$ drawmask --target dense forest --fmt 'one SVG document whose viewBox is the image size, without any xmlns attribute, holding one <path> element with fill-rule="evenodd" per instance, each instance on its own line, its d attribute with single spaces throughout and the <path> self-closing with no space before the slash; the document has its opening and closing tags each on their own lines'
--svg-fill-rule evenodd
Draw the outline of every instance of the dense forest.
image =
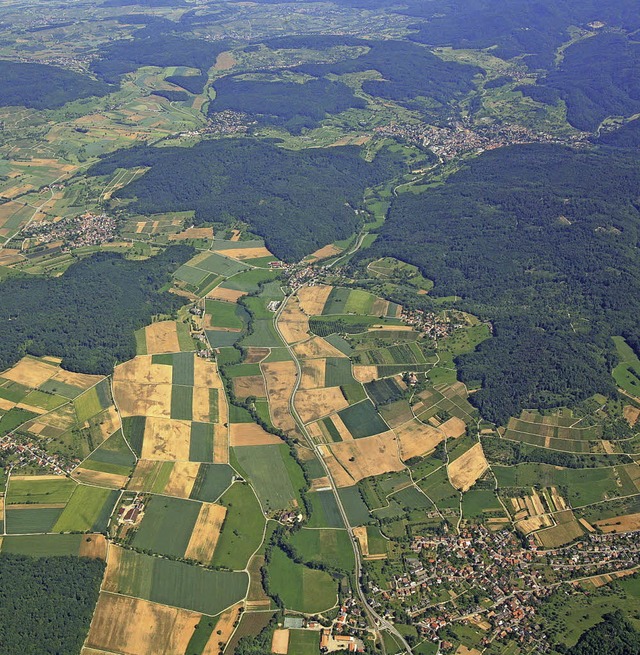
<svg viewBox="0 0 640 655">
<path fill-rule="evenodd" d="M 119 198 L 136 198 L 129 209 L 144 214 L 171 211 L 195 210 L 196 222 L 241 220 L 248 223 L 253 231 L 263 237 L 272 253 L 284 259 L 294 261 L 328 243 L 349 237 L 359 225 L 359 219 L 354 210 L 359 205 L 365 188 L 393 177 L 406 168 L 400 156 L 385 149 L 370 164 L 361 157 L 359 148 L 351 146 L 293 151 L 280 148 L 276 144 L 247 138 L 204 141 L 190 148 L 174 147 L 151 148 L 139 147 L 120 151 L 107 156 L 89 170 L 90 175 L 109 175 L 119 168 L 152 167 L 145 175 L 114 194 Z"/>
<path fill-rule="evenodd" d="M 475 75 L 484 72 L 479 67 L 444 61 L 425 48 L 415 44 L 397 41 L 362 41 L 370 48 L 368 52 L 358 57 L 330 64 L 307 64 L 300 66 L 297 70 L 315 76 L 320 76 L 330 74 L 339 75 L 370 70 L 377 70 L 384 80 L 369 80 L 364 82 L 362 88 L 368 94 L 407 104 L 419 97 L 425 97 L 443 106 L 449 105 L 452 101 L 473 89 L 473 79 Z"/>
<path fill-rule="evenodd" d="M 122 75 L 134 71 L 143 66 L 157 66 L 162 67 L 183 66 L 207 70 L 214 64 L 217 56 L 228 47 L 224 42 L 213 42 L 159 33 L 150 35 L 137 33 L 135 39 L 115 41 L 104 46 L 99 53 L 99 58 L 92 65 L 92 70 L 107 82 L 117 83 Z"/>
<path fill-rule="evenodd" d="M 621 148 L 636 148 L 640 147 L 640 119 L 636 119 L 627 123 L 615 131 L 602 133 L 596 141 L 601 144 Z"/>
<path fill-rule="evenodd" d="M 463 381 L 483 386 L 471 399 L 486 418 L 502 423 L 525 407 L 547 407 L 576 402 L 596 392 L 609 392 L 613 388 L 610 373 L 614 360 L 610 335 L 632 336 L 638 333 L 640 310 L 640 266 L 637 255 L 640 221 L 636 192 L 640 185 L 640 162 L 634 157 L 614 152 L 575 151 L 564 147 L 539 144 L 504 148 L 488 152 L 467 163 L 441 185 L 430 188 L 428 193 L 400 195 L 395 201 L 374 245 L 359 257 L 393 256 L 418 266 L 426 277 L 435 281 L 434 295 L 461 295 L 464 307 L 494 323 L 494 337 L 482 343 L 474 353 L 460 356 L 457 361 Z"/>
<path fill-rule="evenodd" d="M 165 78 L 167 82 L 173 83 L 194 94 L 201 94 L 208 80 L 208 74 L 201 74 L 195 75 L 181 75 L 169 76 Z"/>
<path fill-rule="evenodd" d="M 101 560 L 72 557 L 46 557 L 36 559 L 17 555 L 1 554 L 0 559 L 0 605 L 2 612 L 0 623 L 0 655 L 72 655 L 79 654 L 87 634 L 98 595 L 105 566 Z"/>
<path fill-rule="evenodd" d="M 640 655 L 640 634 L 626 618 L 622 611 L 618 610 L 612 613 L 605 614 L 602 621 L 582 634 L 577 643 L 572 647 L 563 651 L 568 655 L 594 655 L 602 653 L 609 655 Z"/>
<path fill-rule="evenodd" d="M 257 116 L 263 122 L 283 126 L 291 132 L 297 134 L 304 128 L 315 128 L 329 114 L 336 114 L 353 107 L 361 108 L 366 106 L 366 101 L 355 96 L 350 88 L 342 83 L 320 79 L 302 83 L 282 81 L 240 80 L 233 76 L 218 79 L 214 84 L 216 98 L 209 106 L 209 113 L 230 109 Z"/>
<path fill-rule="evenodd" d="M 71 101 L 92 96 L 103 96 L 114 90 L 109 85 L 73 71 L 43 64 L 14 62 L 5 60 L 0 60 L 0 106 L 22 106 L 38 110 L 58 108 Z"/>
<path fill-rule="evenodd" d="M 559 67 L 548 74 L 535 86 L 522 86 L 519 90 L 537 100 L 554 104 L 559 98 L 565 101 L 567 108 L 567 120 L 578 129 L 594 131 L 607 116 L 629 116 L 640 112 L 640 43 L 631 40 L 619 33 L 603 33 L 580 41 L 566 49 Z"/>
<path fill-rule="evenodd" d="M 39 356 L 50 355 L 62 358 L 62 366 L 71 370 L 96 374 L 110 374 L 116 361 L 127 360 L 135 356 L 134 331 L 149 323 L 155 314 L 171 314 L 185 302 L 183 298 L 159 290 L 170 280 L 170 273 L 192 256 L 192 249 L 185 246 L 173 246 L 157 256 L 142 262 L 129 261 L 114 253 L 99 253 L 72 265 L 60 278 L 9 278 L 0 284 L 0 327 L 3 337 L 0 341 L 0 370 L 10 367 L 24 354 Z"/>
</svg>

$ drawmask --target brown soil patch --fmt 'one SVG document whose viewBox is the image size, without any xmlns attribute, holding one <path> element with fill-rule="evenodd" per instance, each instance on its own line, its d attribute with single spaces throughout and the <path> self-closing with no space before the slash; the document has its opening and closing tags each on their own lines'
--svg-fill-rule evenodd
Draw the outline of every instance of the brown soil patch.
<svg viewBox="0 0 640 655">
<path fill-rule="evenodd" d="M 140 599 L 109 594 L 104 592 L 100 594 L 86 643 L 88 647 L 130 655 L 184 655 L 195 628 L 201 618 L 201 614 L 181 609 L 161 605 Z"/>
<path fill-rule="evenodd" d="M 246 398 L 250 396 L 261 397 L 266 397 L 266 390 L 263 375 L 258 375 L 256 376 L 248 376 L 238 377 L 233 379 L 233 386 L 235 394 L 238 398 Z"/>
<path fill-rule="evenodd" d="M 201 464 L 194 462 L 175 462 L 168 481 L 163 491 L 164 494 L 188 499 L 192 490 Z"/>
<path fill-rule="evenodd" d="M 218 655 L 224 648 L 231 638 L 235 629 L 236 623 L 239 619 L 242 602 L 230 608 L 220 615 L 214 631 L 208 641 L 201 655 Z M 222 642 L 223 646 L 219 647 Z"/>
<path fill-rule="evenodd" d="M 614 454 L 616 451 L 616 447 L 611 441 L 603 440 L 602 439 L 601 444 L 605 453 L 610 454 Z"/>
<path fill-rule="evenodd" d="M 247 294 L 248 292 L 231 289 L 223 288 L 218 286 L 208 293 L 206 297 L 210 299 L 219 300 L 234 303 L 240 298 Z"/>
<path fill-rule="evenodd" d="M 232 447 L 241 446 L 273 445 L 279 445 L 283 443 L 282 439 L 275 435 L 267 432 L 260 426 L 254 423 L 241 423 L 239 424 L 232 424 L 229 426 L 230 436 L 230 444 Z"/>
<path fill-rule="evenodd" d="M 39 475 L 35 476 L 31 475 L 12 475 L 10 480 L 19 481 L 23 481 L 32 480 L 36 478 L 41 481 L 44 480 L 60 480 L 62 476 L 58 475 L 50 474 L 45 475 Z"/>
<path fill-rule="evenodd" d="M 307 423 L 348 407 L 348 403 L 344 397 L 339 387 L 333 387 L 329 388 L 311 389 L 298 391 L 295 397 L 295 407 L 300 417 L 304 423 Z"/>
<path fill-rule="evenodd" d="M 127 476 L 81 468 L 77 468 L 73 472 L 74 479 L 88 484 L 106 487 L 114 489 L 119 489 L 124 487 L 127 483 L 129 479 Z"/>
<path fill-rule="evenodd" d="M 407 460 L 413 457 L 420 457 L 433 450 L 445 437 L 443 433 L 430 425 L 426 425 L 415 419 L 393 429 L 399 440 L 402 459 Z"/>
<path fill-rule="evenodd" d="M 373 381 L 378 379 L 378 375 L 377 366 L 367 365 L 356 365 L 352 367 L 353 369 L 353 374 L 355 379 L 361 383 L 365 383 Z"/>
<path fill-rule="evenodd" d="M 49 411 L 45 409 L 40 407 L 27 404 L 28 403 L 21 402 L 16 405 L 17 408 L 26 410 L 40 415 L 45 414 Z"/>
<path fill-rule="evenodd" d="M 215 250 L 220 254 L 230 258 L 239 260 L 254 259 L 265 257 L 273 257 L 272 253 L 265 247 L 251 247 L 247 248 L 236 248 L 224 250 Z"/>
<path fill-rule="evenodd" d="M 619 532 L 619 533 L 637 530 L 640 529 L 640 513 L 634 513 L 607 519 L 605 519 L 595 522 L 594 525 L 598 526 L 603 532 L 608 533 Z"/>
<path fill-rule="evenodd" d="M 106 560 L 107 548 L 107 542 L 103 534 L 90 534 L 83 537 L 80 545 L 79 554 L 80 557 L 85 557 Z"/>
<path fill-rule="evenodd" d="M 244 362 L 247 363 L 259 363 L 268 356 L 270 352 L 270 348 L 254 347 L 247 348 L 245 359 Z"/>
<path fill-rule="evenodd" d="M 326 359 L 312 359 L 303 362 L 301 367 L 302 371 L 300 390 L 316 389 L 325 387 Z"/>
<path fill-rule="evenodd" d="M 311 263 L 334 256 L 344 251 L 340 248 L 332 244 L 329 244 L 317 250 L 306 258 L 307 261 Z"/>
<path fill-rule="evenodd" d="M 221 53 L 217 56 L 215 64 L 214 69 L 220 71 L 225 71 L 230 69 L 237 63 L 231 52 L 226 51 Z"/>
<path fill-rule="evenodd" d="M 266 381 L 271 418 L 274 425 L 286 432 L 297 428 L 289 408 L 289 401 L 295 382 L 297 369 L 295 363 L 291 361 L 264 363 L 260 365 Z"/>
<path fill-rule="evenodd" d="M 147 416 L 142 449 L 142 458 L 154 460 L 176 460 L 189 461 L 189 455 L 191 422 L 178 420 L 153 417 Z"/>
<path fill-rule="evenodd" d="M 345 357 L 344 353 L 341 352 L 324 339 L 316 336 L 304 342 L 296 344 L 293 349 L 299 359 L 304 359 L 311 358 L 334 357 Z"/>
<path fill-rule="evenodd" d="M 631 405 L 625 405 L 623 409 L 623 413 L 624 417 L 627 421 L 631 427 L 634 427 L 640 416 L 640 409 L 637 408 Z"/>
<path fill-rule="evenodd" d="M 185 554 L 185 558 L 194 559 L 207 564 L 211 561 L 220 533 L 226 513 L 226 507 L 210 503 L 203 503 L 195 525 L 192 532 Z"/>
<path fill-rule="evenodd" d="M 448 437 L 452 438 L 456 438 L 460 437 L 464 435 L 466 431 L 466 426 L 465 422 L 461 419 L 457 417 L 452 417 L 440 425 L 439 429 Z"/>
<path fill-rule="evenodd" d="M 310 316 L 320 315 L 326 303 L 327 299 L 333 288 L 334 287 L 324 285 L 306 286 L 302 288 L 296 293 L 299 300 L 301 309 Z"/>
<path fill-rule="evenodd" d="M 456 488 L 464 492 L 468 490 L 481 476 L 486 470 L 488 466 L 481 444 L 476 444 L 448 466 L 448 473 L 451 484 Z"/>
<path fill-rule="evenodd" d="M 366 526 L 360 526 L 353 528 L 354 535 L 358 541 L 360 548 L 363 557 L 369 557 L 368 538 L 367 530 Z"/>
<path fill-rule="evenodd" d="M 301 341 L 309 337 L 309 321 L 308 316 L 301 310 L 299 300 L 294 297 L 288 301 L 278 319 L 278 326 L 286 342 L 290 344 Z"/>
<path fill-rule="evenodd" d="M 2 374 L 3 377 L 29 387 L 36 388 L 54 376 L 60 370 L 56 367 L 51 365 L 29 357 L 23 357 L 17 364 L 7 371 Z"/>
<path fill-rule="evenodd" d="M 213 457 L 214 463 L 229 463 L 229 428 L 219 424 L 215 424 L 214 427 L 214 452 Z"/>
<path fill-rule="evenodd" d="M 327 489 L 331 489 L 331 484 L 329 478 L 326 476 L 318 478 L 311 479 L 310 491 L 315 491 Z"/>
<path fill-rule="evenodd" d="M 327 457 L 326 462 L 337 485 L 341 486 L 350 486 L 363 478 L 388 472 L 402 470 L 404 467 L 398 457 L 395 437 L 391 431 L 383 434 L 370 437 L 333 444 L 320 447 L 323 453 L 328 452 L 334 455 Z"/>
<path fill-rule="evenodd" d="M 191 239 L 213 239 L 213 228 L 203 227 L 199 228 L 193 227 L 178 233 L 169 235 L 169 240 L 171 241 Z"/>
<path fill-rule="evenodd" d="M 180 352 L 180 346 L 178 340 L 176 321 L 162 321 L 153 323 L 145 328 L 145 337 L 148 355 L 156 354 Z"/>
<path fill-rule="evenodd" d="M 86 389 L 98 383 L 104 376 L 84 374 L 67 371 L 63 369 L 59 369 L 52 379 L 55 381 L 59 381 L 79 388 Z"/>
<path fill-rule="evenodd" d="M 460 644 L 458 648 L 455 652 L 455 655 L 481 655 L 481 651 L 478 650 L 474 648 L 469 648 L 461 644 Z"/>
<path fill-rule="evenodd" d="M 289 629 L 276 629 L 273 634 L 271 646 L 271 652 L 277 655 L 287 655 L 288 651 L 289 641 Z"/>
<path fill-rule="evenodd" d="M 206 387 L 194 387 L 193 390 L 192 413 L 192 420 L 198 422 L 210 422 L 210 389 Z"/>
</svg>

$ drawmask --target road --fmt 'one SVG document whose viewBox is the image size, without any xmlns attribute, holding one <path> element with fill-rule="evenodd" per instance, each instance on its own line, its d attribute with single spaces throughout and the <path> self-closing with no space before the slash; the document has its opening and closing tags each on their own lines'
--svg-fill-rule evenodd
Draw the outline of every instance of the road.
<svg viewBox="0 0 640 655">
<path fill-rule="evenodd" d="M 387 630 L 401 643 L 408 654 L 413 655 L 411 648 L 404 638 L 391 622 L 380 616 L 369 604 L 361 584 L 362 564 L 358 543 L 338 492 L 337 486 L 317 444 L 311 438 L 298 414 L 294 405 L 295 396 L 299 389 L 302 376 L 300 364 L 291 346 L 287 342 L 280 330 L 278 320 L 291 295 L 284 298 L 274 317 L 274 326 L 294 361 L 297 369 L 296 380 L 289 402 L 290 411 L 300 431 L 321 464 L 330 483 L 342 519 L 349 535 L 355 558 L 355 569 L 356 591 L 368 615 L 370 622 L 374 625 L 379 636 L 383 654 L 386 655 L 386 650 L 380 630 Z"/>
</svg>

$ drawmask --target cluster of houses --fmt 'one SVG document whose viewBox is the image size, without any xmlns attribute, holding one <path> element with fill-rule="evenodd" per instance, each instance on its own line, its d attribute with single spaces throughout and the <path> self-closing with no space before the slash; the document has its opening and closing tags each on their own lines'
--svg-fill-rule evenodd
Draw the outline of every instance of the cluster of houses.
<svg viewBox="0 0 640 655">
<path fill-rule="evenodd" d="M 19 437 L 13 433 L 9 433 L 0 439 L 0 451 L 8 455 L 15 455 L 11 462 L 10 467 L 16 468 L 18 467 L 37 466 L 58 475 L 69 475 L 78 464 L 80 460 L 73 458 L 69 459 L 57 454 L 49 454 L 31 440 Z"/>
<path fill-rule="evenodd" d="M 97 245 L 115 240 L 117 230 L 117 224 L 115 219 L 105 214 L 95 214 L 88 212 L 82 215 L 33 224 L 23 231 L 25 237 L 24 248 L 60 241 L 68 248 Z"/>
</svg>

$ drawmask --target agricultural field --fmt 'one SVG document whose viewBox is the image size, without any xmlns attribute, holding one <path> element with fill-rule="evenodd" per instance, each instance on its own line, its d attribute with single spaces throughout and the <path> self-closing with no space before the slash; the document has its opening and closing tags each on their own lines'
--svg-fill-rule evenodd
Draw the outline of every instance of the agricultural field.
<svg viewBox="0 0 640 655">
<path fill-rule="evenodd" d="M 337 569 L 347 572 L 351 571 L 355 565 L 353 553 L 348 534 L 345 530 L 327 529 L 307 529 L 303 528 L 292 535 L 288 542 L 303 562 L 318 562 L 330 568 Z"/>
</svg>

